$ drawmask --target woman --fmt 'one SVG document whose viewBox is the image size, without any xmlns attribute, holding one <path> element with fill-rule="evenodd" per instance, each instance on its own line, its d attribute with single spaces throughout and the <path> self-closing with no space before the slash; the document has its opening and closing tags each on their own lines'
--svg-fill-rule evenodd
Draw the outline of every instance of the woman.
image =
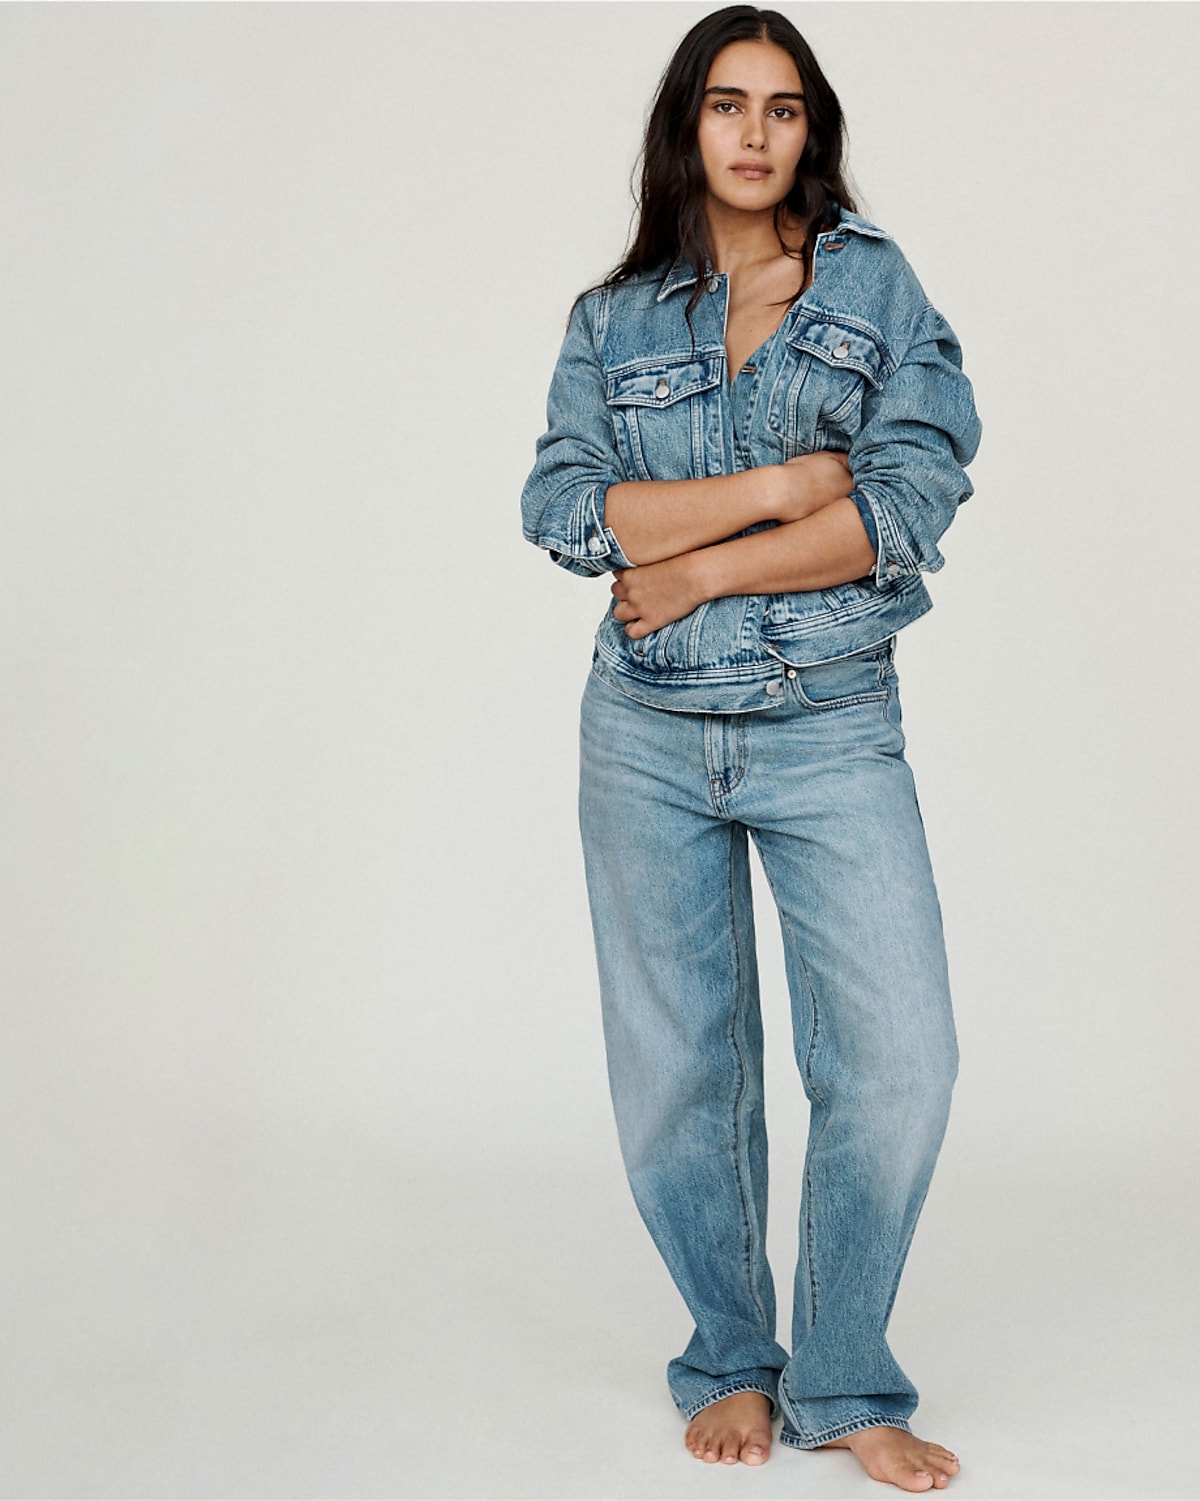
<svg viewBox="0 0 1200 1501">
<path fill-rule="evenodd" d="M 893 658 L 895 632 L 931 607 L 921 573 L 942 566 L 937 540 L 972 489 L 964 474 L 981 432 L 956 339 L 889 236 L 857 214 L 842 172 L 842 110 L 804 40 L 779 13 L 735 5 L 704 18 L 682 41 L 664 76 L 647 129 L 639 225 L 631 252 L 605 282 L 577 300 L 550 390 L 547 430 L 522 499 L 526 536 L 574 573 L 612 573 L 613 605 L 601 626 L 582 708 L 581 827 L 600 978 L 609 1076 L 623 1158 L 638 1208 L 695 1320 L 695 1335 L 667 1372 L 692 1453 L 711 1463 L 764 1463 L 778 1411 L 786 1446 L 851 1448 L 872 1476 L 912 1491 L 946 1486 L 959 1465 L 950 1451 L 910 1433 L 917 1393 L 891 1354 L 884 1331 L 944 1131 L 958 1059 L 938 901 L 904 743 Z M 798 1066 L 811 1105 L 790 1353 L 776 1341 L 774 1289 L 765 1254 L 767 1154 L 747 835 L 760 853 L 783 927 Z"/>
</svg>

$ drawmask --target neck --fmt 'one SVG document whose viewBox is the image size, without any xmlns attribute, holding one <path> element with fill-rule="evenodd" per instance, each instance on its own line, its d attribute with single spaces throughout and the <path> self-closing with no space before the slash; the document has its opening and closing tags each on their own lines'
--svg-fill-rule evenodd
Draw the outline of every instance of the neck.
<svg viewBox="0 0 1200 1501">
<path fill-rule="evenodd" d="M 784 253 L 775 227 L 773 210 L 749 213 L 709 200 L 706 212 L 709 248 L 714 270 L 734 275 L 739 272 L 778 258 Z M 803 227 L 785 214 L 780 229 L 788 249 L 797 250 L 804 240 Z"/>
</svg>

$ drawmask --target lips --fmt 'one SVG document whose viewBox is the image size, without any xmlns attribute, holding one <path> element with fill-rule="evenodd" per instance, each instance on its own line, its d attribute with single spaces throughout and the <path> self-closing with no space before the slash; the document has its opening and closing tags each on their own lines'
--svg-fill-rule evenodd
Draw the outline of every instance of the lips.
<svg viewBox="0 0 1200 1501">
<path fill-rule="evenodd" d="M 747 180 L 760 180 L 771 174 L 773 169 L 760 162 L 738 162 L 731 167 L 731 171 Z"/>
</svg>

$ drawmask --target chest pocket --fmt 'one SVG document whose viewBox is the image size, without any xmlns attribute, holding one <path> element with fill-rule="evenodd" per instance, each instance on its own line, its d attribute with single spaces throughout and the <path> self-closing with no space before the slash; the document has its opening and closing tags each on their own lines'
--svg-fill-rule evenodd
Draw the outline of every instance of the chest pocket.
<svg viewBox="0 0 1200 1501">
<path fill-rule="evenodd" d="M 880 336 L 866 326 L 858 326 L 829 317 L 808 315 L 797 320 L 786 339 L 795 361 L 792 380 L 781 382 L 783 393 L 771 416 L 772 424 L 781 428 L 786 459 L 823 448 L 847 449 L 862 425 L 861 405 L 866 389 L 880 388 L 894 366 Z"/>
<path fill-rule="evenodd" d="M 647 361 L 620 367 L 606 374 L 606 396 L 619 449 L 632 479 L 663 480 L 703 477 L 708 473 L 705 460 L 706 448 L 715 440 L 719 454 L 719 416 L 713 396 L 723 377 L 723 354 L 713 352 Z"/>
</svg>

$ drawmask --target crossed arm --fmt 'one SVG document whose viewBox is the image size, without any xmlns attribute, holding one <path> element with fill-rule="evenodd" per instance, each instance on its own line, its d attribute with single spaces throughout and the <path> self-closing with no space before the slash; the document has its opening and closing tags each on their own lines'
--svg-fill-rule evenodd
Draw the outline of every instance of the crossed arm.
<svg viewBox="0 0 1200 1501">
<path fill-rule="evenodd" d="M 777 464 L 708 479 L 623 482 L 609 487 L 605 501 L 606 522 L 635 568 L 616 571 L 612 591 L 618 602 L 614 614 L 634 640 L 685 616 L 705 601 L 728 595 L 777 593 L 817 589 L 859 578 L 871 570 L 877 558 L 850 492 L 854 484 L 844 455 L 826 450 Z M 780 525 L 745 536 L 731 535 L 770 520 Z"/>
</svg>

